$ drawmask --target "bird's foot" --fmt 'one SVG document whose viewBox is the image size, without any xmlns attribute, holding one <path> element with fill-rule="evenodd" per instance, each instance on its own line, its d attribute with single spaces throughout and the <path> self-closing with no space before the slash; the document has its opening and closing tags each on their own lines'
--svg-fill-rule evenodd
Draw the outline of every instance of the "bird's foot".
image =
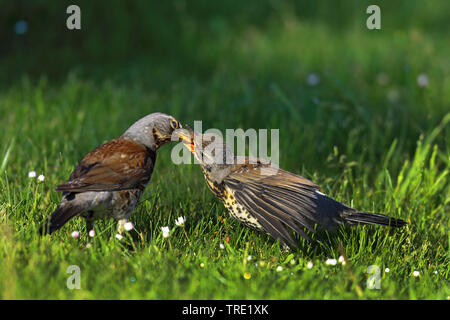
<svg viewBox="0 0 450 320">
<path fill-rule="evenodd" d="M 88 232 L 89 236 L 93 237 L 91 235 L 93 234 L 94 230 L 94 225 L 93 221 L 86 220 L 86 231 Z"/>
</svg>

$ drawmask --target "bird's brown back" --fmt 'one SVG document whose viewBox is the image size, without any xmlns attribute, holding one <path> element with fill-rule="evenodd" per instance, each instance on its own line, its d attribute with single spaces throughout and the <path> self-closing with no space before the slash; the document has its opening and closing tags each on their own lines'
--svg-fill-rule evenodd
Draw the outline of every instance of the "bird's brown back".
<svg viewBox="0 0 450 320">
<path fill-rule="evenodd" d="M 75 169 L 71 175 L 67 183 L 57 186 L 56 191 L 84 192 L 87 191 L 106 191 L 142 188 L 147 183 L 151 176 L 156 158 L 156 153 L 142 145 L 129 139 L 119 138 L 110 141 L 98 147 L 87 154 Z"/>
</svg>

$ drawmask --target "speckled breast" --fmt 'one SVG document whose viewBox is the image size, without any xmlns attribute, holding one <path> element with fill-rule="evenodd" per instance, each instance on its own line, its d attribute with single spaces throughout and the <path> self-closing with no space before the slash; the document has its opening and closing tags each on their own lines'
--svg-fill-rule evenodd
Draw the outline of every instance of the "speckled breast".
<svg viewBox="0 0 450 320">
<path fill-rule="evenodd" d="M 237 201 L 232 190 L 228 187 L 223 184 L 219 184 L 215 182 L 210 179 L 207 172 L 203 170 L 204 175 L 208 185 L 211 190 L 215 195 L 221 199 L 224 205 L 228 211 L 231 217 L 239 221 L 248 227 L 256 229 L 262 231 L 263 229 L 261 225 L 255 217 L 243 206 L 239 203 Z"/>
</svg>

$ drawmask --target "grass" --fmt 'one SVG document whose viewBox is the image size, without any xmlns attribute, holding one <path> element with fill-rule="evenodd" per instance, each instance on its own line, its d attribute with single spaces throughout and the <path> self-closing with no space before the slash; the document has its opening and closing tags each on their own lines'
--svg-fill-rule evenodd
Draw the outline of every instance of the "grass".
<svg viewBox="0 0 450 320">
<path fill-rule="evenodd" d="M 380 33 L 352 28 L 337 38 L 333 31 L 313 22 L 302 22 L 286 13 L 279 25 L 268 23 L 265 29 L 247 28 L 238 33 L 227 33 L 211 42 L 199 42 L 197 59 L 212 67 L 207 73 L 186 74 L 168 65 L 156 66 L 140 59 L 118 68 L 107 77 L 89 77 L 81 67 L 58 81 L 26 76 L 0 88 L 0 263 L 0 298 L 5 299 L 387 299 L 449 299 L 449 275 L 450 132 L 449 127 L 450 76 L 448 60 L 450 45 L 434 34 L 418 29 Z M 140 205 L 132 217 L 135 227 L 120 241 L 115 238 L 115 221 L 97 222 L 95 238 L 88 237 L 82 219 L 75 219 L 51 237 L 38 238 L 37 227 L 57 206 L 61 195 L 53 191 L 56 185 L 66 180 L 76 164 L 91 149 L 119 135 L 139 117 L 155 111 L 170 113 L 183 123 L 192 124 L 194 120 L 203 120 L 203 128 L 280 128 L 280 167 L 311 179 L 323 187 L 323 191 L 338 200 L 363 210 L 383 213 L 406 220 L 409 226 L 398 230 L 369 226 L 339 229 L 335 234 L 318 233 L 310 244 L 299 238 L 299 249 L 286 253 L 269 237 L 246 228 L 230 218 L 222 205 L 208 190 L 198 165 L 173 165 L 170 160 L 171 144 L 160 149 L 154 174 Z M 69 265 L 78 265 L 81 271 L 81 290 L 69 290 L 66 286 Z M 367 268 L 372 265 L 380 266 L 381 290 L 369 290 Z M 348 264 L 326 265 L 325 260 L 339 257 L 344 252 Z M 320 76 L 319 85 L 309 86 L 305 79 L 312 71 Z M 429 77 L 428 87 L 418 87 L 417 78 L 423 72 Z M 185 230 L 174 226 L 177 216 L 186 216 Z M 45 175 L 45 182 L 27 177 L 30 170 Z M 169 226 L 173 231 L 168 239 L 162 238 L 162 226 Z M 81 230 L 81 238 L 71 237 L 72 230 Z M 381 73 L 388 76 L 389 82 L 379 81 Z"/>
</svg>

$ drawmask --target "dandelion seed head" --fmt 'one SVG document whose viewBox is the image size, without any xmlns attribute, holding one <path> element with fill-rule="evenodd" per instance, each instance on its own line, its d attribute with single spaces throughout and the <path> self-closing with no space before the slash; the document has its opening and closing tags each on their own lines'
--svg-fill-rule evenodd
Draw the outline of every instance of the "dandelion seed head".
<svg viewBox="0 0 450 320">
<path fill-rule="evenodd" d="M 315 86 L 319 84 L 320 82 L 320 78 L 318 74 L 316 73 L 311 73 L 307 76 L 306 80 L 308 85 L 313 86 Z"/>
<path fill-rule="evenodd" d="M 417 78 L 417 83 L 419 86 L 420 87 L 424 87 L 428 86 L 429 82 L 428 76 L 424 73 L 420 74 Z"/>
</svg>

